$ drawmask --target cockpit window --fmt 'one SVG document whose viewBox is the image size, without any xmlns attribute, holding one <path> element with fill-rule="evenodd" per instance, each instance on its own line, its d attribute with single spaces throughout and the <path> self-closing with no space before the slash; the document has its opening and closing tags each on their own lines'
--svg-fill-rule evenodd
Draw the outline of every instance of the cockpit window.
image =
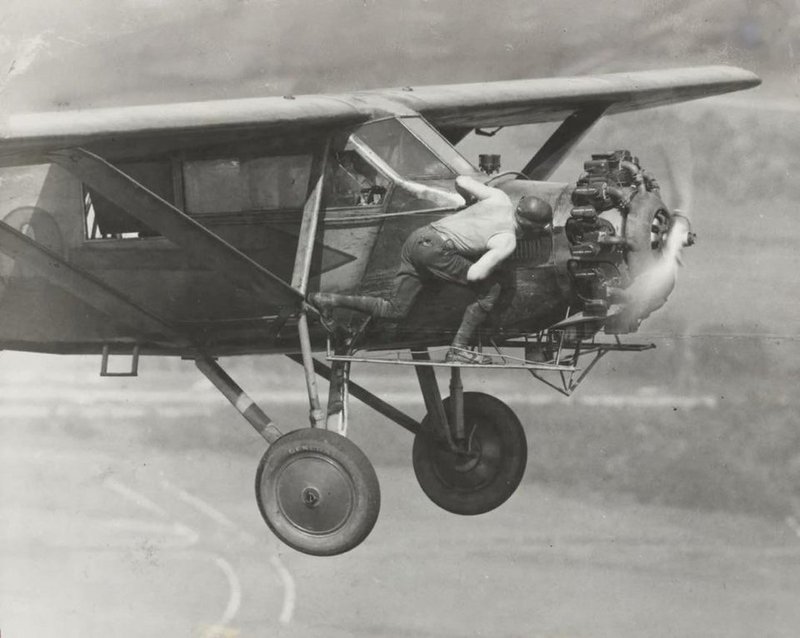
<svg viewBox="0 0 800 638">
<path fill-rule="evenodd" d="M 350 135 L 344 146 L 332 152 L 327 163 L 323 201 L 326 207 L 341 208 L 360 206 L 380 207 L 389 212 L 407 212 L 441 208 L 443 199 L 430 189 L 441 191 L 443 196 L 454 192 L 454 180 L 460 174 L 475 175 L 477 171 L 438 132 L 419 116 L 375 120 L 362 126 Z M 420 195 L 421 190 L 410 187 L 411 182 L 427 185 L 426 197 Z"/>
<path fill-rule="evenodd" d="M 473 174 L 478 172 L 476 168 L 471 165 L 437 130 L 420 117 L 402 117 L 401 123 L 410 130 L 437 155 L 459 174 Z"/>
<path fill-rule="evenodd" d="M 412 179 L 453 179 L 457 174 L 439 158 L 408 129 L 396 119 L 386 119 L 364 125 L 354 134 L 401 176 Z M 426 126 L 420 119 L 420 124 Z"/>
<path fill-rule="evenodd" d="M 348 143 L 344 150 L 336 151 L 329 157 L 325 182 L 325 193 L 324 200 L 327 207 L 377 206 L 382 205 L 390 186 L 390 181 L 368 162 Z"/>
</svg>

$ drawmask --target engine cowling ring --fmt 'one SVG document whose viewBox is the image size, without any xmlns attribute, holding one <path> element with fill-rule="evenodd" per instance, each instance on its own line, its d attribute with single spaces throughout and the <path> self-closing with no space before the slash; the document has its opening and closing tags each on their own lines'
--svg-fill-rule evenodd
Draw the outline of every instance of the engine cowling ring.
<svg viewBox="0 0 800 638">
<path fill-rule="evenodd" d="M 667 207 L 655 191 L 639 191 L 631 198 L 630 207 L 624 223 L 624 234 L 628 247 L 626 261 L 628 265 L 629 274 L 631 281 L 650 268 L 660 256 L 670 227 L 672 217 Z"/>
</svg>

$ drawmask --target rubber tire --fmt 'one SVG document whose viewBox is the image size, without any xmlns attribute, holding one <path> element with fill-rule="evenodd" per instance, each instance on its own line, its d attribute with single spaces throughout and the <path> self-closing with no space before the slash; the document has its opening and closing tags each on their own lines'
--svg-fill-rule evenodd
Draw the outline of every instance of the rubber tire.
<svg viewBox="0 0 800 638">
<path fill-rule="evenodd" d="M 478 461 L 474 467 L 460 471 L 454 467 L 459 458 L 430 435 L 429 415 L 423 421 L 421 431 L 415 436 L 412 455 L 413 465 L 417 480 L 424 493 L 437 505 L 447 511 L 461 515 L 477 515 L 491 511 L 506 501 L 515 491 L 524 476 L 527 460 L 527 439 L 519 419 L 506 404 L 492 396 L 477 392 L 465 392 L 464 396 L 464 418 L 467 435 L 474 429 L 474 440 L 481 446 Z M 450 413 L 450 396 L 443 401 L 446 412 Z"/>
<path fill-rule="evenodd" d="M 316 556 L 329 556 L 344 553 L 359 545 L 369 534 L 377 519 L 380 508 L 380 486 L 373 466 L 364 453 L 350 440 L 334 432 L 322 429 L 303 428 L 283 435 L 268 448 L 258 466 L 255 483 L 256 497 L 261 514 L 268 526 L 284 543 L 301 552 Z M 317 506 L 310 506 L 302 500 L 307 490 L 316 490 L 322 505 L 334 504 L 334 513 L 339 522 L 330 527 L 320 518 L 315 519 L 311 512 Z M 326 497 L 345 496 L 350 503 L 337 509 L 334 501 L 324 502 Z M 320 507 L 316 517 L 323 517 L 331 508 Z M 297 500 L 290 496 L 297 488 Z M 299 519 L 307 518 L 305 528 Z M 335 488 L 347 492 L 330 492 Z M 328 481 L 320 479 L 320 471 Z M 298 515 L 292 517 L 291 509 Z M 329 482 L 334 478 L 335 486 Z"/>
<path fill-rule="evenodd" d="M 627 258 L 631 279 L 633 279 L 651 267 L 660 254 L 660 250 L 652 249 L 651 244 L 651 228 L 653 221 L 659 213 L 665 214 L 668 222 L 672 219 L 667 207 L 656 193 L 650 191 L 642 193 L 636 193 L 632 200 L 625 227 L 626 238 L 631 248 L 628 254 Z"/>
</svg>

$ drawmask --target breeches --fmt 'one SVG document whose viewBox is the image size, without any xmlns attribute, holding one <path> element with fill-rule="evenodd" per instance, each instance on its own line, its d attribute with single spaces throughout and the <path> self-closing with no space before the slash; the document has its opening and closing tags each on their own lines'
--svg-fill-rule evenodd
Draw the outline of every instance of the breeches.
<svg viewBox="0 0 800 638">
<path fill-rule="evenodd" d="M 382 317 L 401 318 L 406 316 L 425 283 L 433 279 L 437 279 L 468 286 L 478 294 L 475 304 L 487 313 L 493 309 L 504 288 L 504 276 L 497 270 L 484 280 L 477 282 L 468 282 L 467 273 L 473 262 L 456 251 L 452 242 L 443 238 L 439 233 L 428 225 L 413 232 L 403 245 L 401 256 L 401 264 L 396 276 L 394 290 L 381 313 Z"/>
</svg>

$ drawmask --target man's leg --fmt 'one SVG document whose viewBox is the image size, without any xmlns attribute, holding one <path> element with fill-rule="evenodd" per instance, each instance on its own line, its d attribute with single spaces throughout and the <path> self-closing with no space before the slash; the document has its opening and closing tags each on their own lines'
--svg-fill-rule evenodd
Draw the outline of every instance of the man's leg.
<svg viewBox="0 0 800 638">
<path fill-rule="evenodd" d="M 447 356 L 447 361 L 461 361 L 467 363 L 473 363 L 488 364 L 492 362 L 492 358 L 468 350 L 474 343 L 475 334 L 488 318 L 497 301 L 500 296 L 502 288 L 500 282 L 489 279 L 480 285 L 476 301 L 467 306 L 460 325 L 452 343 L 451 348 Z"/>
<path fill-rule="evenodd" d="M 363 312 L 374 317 L 386 317 L 391 315 L 391 306 L 388 300 L 378 297 L 351 295 L 347 295 L 335 293 L 319 293 L 311 293 L 308 298 L 310 303 L 324 314 L 329 314 L 336 308 L 343 308 Z"/>
<path fill-rule="evenodd" d="M 309 297 L 310 303 L 329 316 L 335 308 L 339 307 L 364 312 L 374 317 L 398 320 L 406 316 L 422 287 L 419 273 L 415 264 L 419 256 L 419 252 L 427 247 L 425 228 L 413 232 L 403 246 L 400 266 L 394 280 L 392 293 L 387 298 L 370 296 L 348 295 L 333 293 L 312 293 Z"/>
<path fill-rule="evenodd" d="M 400 272 L 396 277 L 392 294 L 388 298 L 330 293 L 313 293 L 309 295 L 309 301 L 322 312 L 330 312 L 336 308 L 343 308 L 363 312 L 377 318 L 402 319 L 407 313 L 421 288 L 421 284 L 418 275 Z"/>
<path fill-rule="evenodd" d="M 446 360 L 468 363 L 488 364 L 492 362 L 491 357 L 481 355 L 468 349 L 474 344 L 474 336 L 496 306 L 504 287 L 499 271 L 492 273 L 485 281 L 474 283 L 467 281 L 467 273 L 473 262 L 455 251 L 451 242 L 444 242 L 441 250 L 430 259 L 426 265 L 429 272 L 439 279 L 468 286 L 477 293 L 477 299 L 466 308 L 460 325 L 453 340 Z"/>
</svg>

